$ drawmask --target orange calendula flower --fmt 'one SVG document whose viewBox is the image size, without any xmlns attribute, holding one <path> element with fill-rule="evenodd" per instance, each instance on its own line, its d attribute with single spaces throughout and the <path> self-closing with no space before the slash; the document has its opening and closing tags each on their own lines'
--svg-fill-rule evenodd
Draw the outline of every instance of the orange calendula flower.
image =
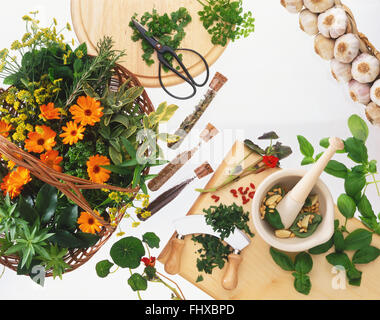
<svg viewBox="0 0 380 320">
<path fill-rule="evenodd" d="M 59 165 L 63 159 L 63 158 L 59 156 L 59 152 L 55 150 L 50 150 L 45 153 L 40 155 L 40 158 L 42 162 L 51 168 L 59 172 L 62 172 L 62 167 Z"/>
<path fill-rule="evenodd" d="M 100 122 L 100 118 L 104 115 L 102 111 L 104 109 L 100 106 L 100 102 L 91 97 L 87 96 L 82 96 L 77 99 L 77 105 L 73 105 L 69 110 L 73 116 L 74 121 L 84 126 L 88 125 L 93 126 L 98 122 Z"/>
<path fill-rule="evenodd" d="M 41 113 L 40 117 L 41 117 L 45 120 L 60 119 L 60 110 L 57 108 L 55 108 L 54 103 L 49 103 L 46 105 L 41 105 L 40 108 Z"/>
<path fill-rule="evenodd" d="M 27 169 L 22 167 L 18 167 L 17 169 L 11 172 L 3 178 L 3 181 L 0 186 L 4 193 L 4 195 L 9 194 L 10 198 L 14 198 L 18 196 L 21 192 L 24 185 L 31 181 L 30 173 Z"/>
<path fill-rule="evenodd" d="M 96 219 L 93 217 L 87 212 L 81 212 L 81 214 L 77 221 L 79 225 L 79 227 L 82 232 L 95 234 L 96 232 L 100 232 L 102 224 Z M 98 213 L 95 209 L 95 213 L 98 214 Z"/>
<path fill-rule="evenodd" d="M 67 125 L 62 127 L 62 131 L 63 129 L 64 133 L 60 134 L 60 137 L 63 138 L 63 143 L 65 144 L 69 144 L 71 145 L 76 143 L 80 140 L 82 140 L 84 136 L 83 133 L 86 129 L 81 125 L 78 126 L 76 122 L 71 121 L 66 124 Z"/>
<path fill-rule="evenodd" d="M 13 129 L 12 125 L 3 120 L 0 120 L 0 135 L 6 138 L 9 136 L 9 132 Z"/>
<path fill-rule="evenodd" d="M 40 126 L 36 126 L 36 132 L 28 132 L 28 138 L 25 142 L 25 147 L 29 153 L 30 152 L 41 153 L 45 151 L 50 151 L 56 144 L 55 138 L 57 134 L 50 127 L 44 125 Z"/>
<path fill-rule="evenodd" d="M 99 155 L 95 155 L 95 156 L 90 157 L 86 164 L 87 164 L 87 171 L 91 181 L 102 184 L 103 183 L 105 183 L 109 179 L 111 171 L 101 167 L 102 166 L 109 165 L 110 161 L 107 157 Z"/>
</svg>

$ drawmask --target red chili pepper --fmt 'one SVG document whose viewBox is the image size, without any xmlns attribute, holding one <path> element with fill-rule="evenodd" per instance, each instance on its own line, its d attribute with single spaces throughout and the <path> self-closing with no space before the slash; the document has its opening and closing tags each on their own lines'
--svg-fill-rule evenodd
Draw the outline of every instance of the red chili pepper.
<svg viewBox="0 0 380 320">
<path fill-rule="evenodd" d="M 239 193 L 243 195 L 244 194 L 243 189 L 243 187 L 239 187 L 238 189 Z"/>
<path fill-rule="evenodd" d="M 253 189 L 256 189 L 255 185 L 252 183 L 250 183 L 250 187 Z"/>
<path fill-rule="evenodd" d="M 253 199 L 255 194 L 254 190 L 253 192 L 251 192 L 248 194 L 249 198 Z"/>
<path fill-rule="evenodd" d="M 236 189 L 232 189 L 229 191 L 233 194 L 236 194 L 237 192 L 237 190 Z"/>
<path fill-rule="evenodd" d="M 244 196 L 242 197 L 243 203 L 244 206 L 246 204 L 251 200 L 249 199 Z"/>
<path fill-rule="evenodd" d="M 215 195 L 212 195 L 211 198 L 214 199 L 215 202 L 218 202 L 220 199 L 220 197 Z"/>
<path fill-rule="evenodd" d="M 250 189 L 249 188 L 248 186 L 243 193 L 245 196 L 247 194 Z"/>
</svg>

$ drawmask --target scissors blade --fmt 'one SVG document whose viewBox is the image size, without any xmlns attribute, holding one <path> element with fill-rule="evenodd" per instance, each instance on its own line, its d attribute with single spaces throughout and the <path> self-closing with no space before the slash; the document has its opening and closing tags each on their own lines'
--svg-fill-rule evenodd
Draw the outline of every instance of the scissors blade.
<svg viewBox="0 0 380 320">
<path fill-rule="evenodd" d="M 153 37 L 148 35 L 148 31 L 138 22 L 134 19 L 132 19 L 132 21 L 135 26 L 140 33 L 143 37 L 153 48 L 157 49 L 157 45 L 159 45 L 159 42 Z"/>
</svg>

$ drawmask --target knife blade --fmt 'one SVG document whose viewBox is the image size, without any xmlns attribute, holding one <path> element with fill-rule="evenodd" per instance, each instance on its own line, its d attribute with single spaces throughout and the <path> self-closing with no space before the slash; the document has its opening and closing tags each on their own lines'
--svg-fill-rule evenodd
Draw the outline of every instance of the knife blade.
<svg viewBox="0 0 380 320">
<path fill-rule="evenodd" d="M 206 223 L 205 215 L 190 215 L 183 218 L 178 219 L 172 222 L 179 236 L 185 236 L 191 234 L 206 234 L 214 236 L 220 239 L 220 234 L 212 229 L 212 227 Z M 250 239 L 245 233 L 240 230 L 236 229 L 231 235 L 223 240 L 235 250 L 240 251 L 250 244 Z"/>
<path fill-rule="evenodd" d="M 165 271 L 170 274 L 175 274 L 179 273 L 181 264 L 181 257 L 185 242 L 183 238 L 184 236 L 192 234 L 206 234 L 221 238 L 220 233 L 213 230 L 211 226 L 206 223 L 205 215 L 190 215 L 183 218 L 173 221 L 173 223 L 178 235 L 171 240 L 171 249 L 168 258 L 165 263 Z M 242 261 L 242 258 L 240 254 L 241 250 L 248 246 L 251 242 L 248 236 L 240 230 L 236 229 L 231 235 L 223 240 L 234 249 L 234 252 L 228 255 L 228 262 L 225 274 L 222 279 L 222 286 L 227 290 L 235 289 L 238 283 L 238 268 Z"/>
</svg>

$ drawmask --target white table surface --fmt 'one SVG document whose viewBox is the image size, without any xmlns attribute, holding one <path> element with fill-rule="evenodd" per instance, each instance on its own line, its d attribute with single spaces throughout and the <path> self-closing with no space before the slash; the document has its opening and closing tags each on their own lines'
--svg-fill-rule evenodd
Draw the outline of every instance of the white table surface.
<svg viewBox="0 0 380 320">
<path fill-rule="evenodd" d="M 210 121 L 222 132 L 210 144 L 206 146 L 163 187 L 162 191 L 189 177 L 196 166 L 207 160 L 216 168 L 235 140 L 247 138 L 254 139 L 266 131 L 276 130 L 283 143 L 293 147 L 294 154 L 282 163 L 283 168 L 298 168 L 302 157 L 299 152 L 296 135 L 301 134 L 308 138 L 316 147 L 321 137 L 333 136 L 348 137 L 347 118 L 354 112 L 364 117 L 364 107 L 351 101 L 345 85 L 337 84 L 330 74 L 329 63 L 320 59 L 313 51 L 313 40 L 299 29 L 297 15 L 290 14 L 280 5 L 279 0 L 262 1 L 254 0 L 244 0 L 245 9 L 253 11 L 256 21 L 256 32 L 250 37 L 231 44 L 211 69 L 211 76 L 217 71 L 230 78 L 196 127 L 201 129 Z M 62 281 L 47 279 L 43 288 L 7 269 L 0 281 L 0 299 L 138 299 L 127 284 L 128 270 L 121 270 L 105 279 L 98 278 L 95 272 L 95 266 L 98 261 L 109 258 L 109 249 L 117 239 L 115 234 L 106 245 L 87 263 L 77 270 L 64 276 Z M 22 16 L 32 10 L 40 10 L 39 18 L 43 25 L 49 25 L 54 16 L 62 26 L 71 21 L 69 0 L 14 0 L 2 5 L 3 16 L 0 20 L 0 48 L 9 47 L 13 40 L 20 38 L 25 31 Z M 129 221 L 122 222 L 123 229 L 127 234 L 139 236 L 153 230 L 161 239 L 161 247 L 165 245 L 173 232 L 171 220 L 185 215 L 198 195 L 193 189 L 205 186 L 207 178 L 195 182 L 182 193 L 180 197 L 155 216 L 136 229 L 132 229 Z M 379 48 L 380 42 L 378 13 L 380 9 L 380 2 L 376 0 L 345 0 L 355 14 L 360 29 Z M 160 102 L 176 103 L 181 107 L 167 125 L 161 127 L 163 132 L 174 132 L 184 117 L 189 114 L 205 92 L 203 87 L 192 100 L 184 102 L 174 100 L 164 94 L 161 89 L 146 89 L 156 107 Z M 173 278 L 179 284 L 187 299 L 212 299 L 208 295 L 179 276 Z M 370 158 L 380 160 L 379 136 L 380 129 L 370 125 L 369 150 Z M 149 290 L 141 293 L 144 299 L 168 299 L 171 293 L 163 286 L 149 283 Z M 324 174 L 322 179 L 328 184 L 335 199 L 343 192 L 343 181 Z M 380 204 L 374 188 L 370 187 L 369 195 L 374 202 L 374 208 L 378 213 Z M 200 130 L 193 129 L 195 138 L 191 137 L 184 142 L 183 149 L 194 145 L 197 141 L 196 133 Z M 173 158 L 176 152 L 167 152 L 167 159 Z M 156 268 L 164 273 L 163 266 L 158 263 Z M 155 250 L 152 255 L 158 255 L 161 250 Z M 150 195 L 155 199 L 157 192 Z M 68 39 L 76 36 L 73 32 Z M 343 161 L 342 156 L 336 157 Z"/>
</svg>

